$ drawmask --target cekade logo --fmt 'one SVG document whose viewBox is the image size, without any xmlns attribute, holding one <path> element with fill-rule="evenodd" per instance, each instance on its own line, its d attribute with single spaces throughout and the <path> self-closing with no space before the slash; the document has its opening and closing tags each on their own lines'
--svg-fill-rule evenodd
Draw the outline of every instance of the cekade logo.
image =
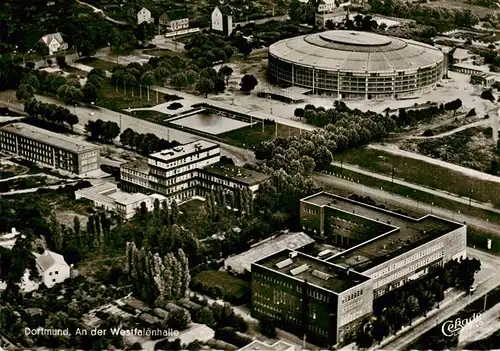
<svg viewBox="0 0 500 351">
<path fill-rule="evenodd" d="M 470 318 L 466 319 L 462 319 L 458 318 L 454 320 L 449 320 L 443 323 L 441 328 L 443 335 L 450 337 L 459 334 L 461 330 L 464 330 L 481 327 L 484 324 L 482 320 L 481 313 L 474 313 Z"/>
</svg>

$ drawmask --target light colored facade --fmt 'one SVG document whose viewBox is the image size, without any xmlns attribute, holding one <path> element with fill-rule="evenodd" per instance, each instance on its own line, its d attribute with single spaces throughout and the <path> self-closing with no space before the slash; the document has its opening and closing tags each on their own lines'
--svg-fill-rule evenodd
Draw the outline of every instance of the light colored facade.
<svg viewBox="0 0 500 351">
<path fill-rule="evenodd" d="M 441 51 L 429 45 L 408 40 L 364 32 L 337 30 L 285 39 L 271 45 L 269 49 L 269 73 L 274 82 L 280 84 L 285 83 L 312 89 L 312 93 L 329 94 L 347 99 L 352 98 L 380 99 L 418 96 L 434 89 L 443 76 L 444 55 Z"/>
<path fill-rule="evenodd" d="M 200 140 L 149 155 L 148 163 L 134 161 L 120 166 L 122 188 L 130 191 L 153 192 L 166 196 L 169 200 L 184 201 L 196 195 L 203 196 L 211 190 L 221 189 L 231 192 L 237 189 L 249 189 L 254 196 L 262 182 L 270 177 L 264 174 L 232 165 L 220 164 L 220 145 L 215 143 Z"/>
<path fill-rule="evenodd" d="M 232 34 L 233 28 L 233 22 L 232 9 L 228 5 L 224 5 L 226 6 L 215 7 L 211 15 L 211 30 L 221 32 L 228 36 Z"/>
<path fill-rule="evenodd" d="M 42 279 L 42 282 L 47 286 L 45 287 L 50 288 L 57 284 L 62 282 L 70 277 L 70 267 L 65 261 L 63 256 L 54 252 L 46 250 L 43 254 L 39 255 L 36 259 L 36 265 Z"/>
<path fill-rule="evenodd" d="M 56 33 L 48 34 L 44 36 L 40 39 L 40 42 L 44 44 L 48 47 L 49 51 L 49 55 L 53 55 L 61 50 L 65 50 L 68 49 L 68 45 L 63 39 L 61 35 L 62 34 L 58 32 Z"/>
<path fill-rule="evenodd" d="M 100 150 L 98 146 L 43 129 L 22 123 L 14 123 L 0 128 L 0 149 L 6 150 L 33 162 L 39 163 L 76 174 L 83 175 L 100 169 Z"/>
<path fill-rule="evenodd" d="M 121 191 L 116 184 L 107 182 L 88 188 L 86 188 L 75 191 L 75 199 L 85 198 L 93 202 L 94 207 L 104 209 L 108 211 L 116 212 L 119 216 L 125 219 L 129 219 L 133 217 L 141 207 L 143 202 L 145 205 L 147 210 L 150 211 L 153 209 L 155 199 L 157 199 L 162 203 L 166 198 L 157 194 L 151 195 L 147 195 L 140 193 L 129 193 Z"/>
<path fill-rule="evenodd" d="M 483 87 L 488 87 L 490 86 L 497 81 L 499 77 L 493 75 L 489 75 L 485 73 L 477 75 L 471 75 L 471 84 L 485 86 Z"/>
<path fill-rule="evenodd" d="M 151 13 L 149 10 L 143 7 L 137 14 L 137 23 L 138 25 L 144 22 L 148 23 L 152 23 L 154 22 L 154 18 L 152 18 Z"/>
<path fill-rule="evenodd" d="M 345 8 L 351 5 L 351 1 L 333 0 L 321 0 L 318 6 L 318 12 L 322 13 L 326 13 L 330 12 L 337 11 L 341 8 Z"/>
<path fill-rule="evenodd" d="M 322 346 L 342 343 L 352 337 L 364 319 L 372 313 L 375 299 L 411 280 L 420 278 L 436 267 L 441 266 L 453 259 L 462 259 L 466 257 L 466 225 L 429 215 L 416 219 L 327 193 L 319 193 L 300 200 L 301 225 L 305 231 L 327 243 L 341 245 L 346 249 L 329 257 L 316 258 L 303 253 L 287 250 L 270 255 L 252 262 L 252 315 L 258 318 L 270 318 L 286 329 L 300 336 L 306 334 L 307 339 Z"/>
<path fill-rule="evenodd" d="M 189 27 L 189 18 L 183 14 L 171 14 L 163 13 L 159 18 L 159 24 L 167 27 L 167 30 L 172 31 L 178 31 L 186 29 L 190 28 Z"/>
</svg>

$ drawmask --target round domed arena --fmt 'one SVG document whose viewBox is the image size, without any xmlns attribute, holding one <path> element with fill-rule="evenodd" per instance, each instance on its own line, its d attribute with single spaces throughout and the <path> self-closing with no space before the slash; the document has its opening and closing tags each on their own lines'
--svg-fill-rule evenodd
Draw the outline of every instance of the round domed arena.
<svg viewBox="0 0 500 351">
<path fill-rule="evenodd" d="M 286 39 L 272 44 L 269 48 L 269 76 L 274 83 L 309 88 L 313 94 L 329 94 L 336 95 L 340 98 L 363 98 L 372 99 L 401 98 L 418 96 L 433 89 L 445 73 L 445 57 L 440 50 L 429 45 L 414 41 L 366 32 L 339 30 L 334 30 Z"/>
</svg>

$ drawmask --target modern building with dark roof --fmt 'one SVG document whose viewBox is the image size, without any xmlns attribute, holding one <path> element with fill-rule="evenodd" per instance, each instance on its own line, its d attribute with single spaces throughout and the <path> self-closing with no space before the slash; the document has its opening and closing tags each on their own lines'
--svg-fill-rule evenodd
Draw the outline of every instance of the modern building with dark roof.
<svg viewBox="0 0 500 351">
<path fill-rule="evenodd" d="M 16 154 L 30 161 L 47 165 L 59 169 L 80 175 L 95 171 L 100 169 L 100 150 L 98 146 L 80 140 L 56 133 L 24 123 L 12 123 L 0 128 L 0 149 L 6 150 Z"/>
<path fill-rule="evenodd" d="M 279 41 L 269 46 L 269 73 L 276 83 L 309 88 L 314 93 L 323 93 L 335 95 L 342 98 L 356 98 L 379 99 L 418 96 L 433 89 L 443 76 L 444 56 L 440 50 L 429 45 L 414 41 L 365 32 L 341 30 L 334 30 L 300 36 Z"/>
<path fill-rule="evenodd" d="M 420 278 L 451 260 L 466 258 L 466 225 L 431 215 L 415 218 L 328 193 L 322 192 L 300 200 L 300 217 L 302 229 L 312 237 L 342 250 L 323 250 L 314 257 L 304 253 L 282 251 L 252 263 L 252 314 L 259 318 L 270 318 L 279 322 L 283 327 L 301 336 L 305 333 L 308 339 L 322 346 L 342 343 L 351 338 L 363 319 L 372 312 L 374 300 L 412 280 Z M 327 313 L 316 320 L 317 313 Z M 297 281 L 301 281 L 303 285 L 297 285 Z"/>
</svg>

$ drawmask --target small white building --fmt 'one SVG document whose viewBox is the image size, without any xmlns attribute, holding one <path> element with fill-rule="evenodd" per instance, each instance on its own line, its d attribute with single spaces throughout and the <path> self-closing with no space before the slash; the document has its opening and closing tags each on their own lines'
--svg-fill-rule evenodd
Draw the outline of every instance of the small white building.
<svg viewBox="0 0 500 351">
<path fill-rule="evenodd" d="M 171 13 L 166 13 L 162 14 L 159 18 L 159 25 L 167 27 L 167 31 L 174 31 L 174 32 L 190 28 L 189 27 L 189 18 L 185 12 L 173 12 Z"/>
<path fill-rule="evenodd" d="M 351 5 L 351 1 L 335 0 L 321 0 L 318 6 L 318 12 L 321 13 L 327 13 L 340 10 L 338 9 L 340 8 L 345 8 Z"/>
<path fill-rule="evenodd" d="M 225 6 L 215 7 L 211 15 L 211 30 L 221 32 L 228 36 L 232 34 L 233 28 L 233 11 L 229 5 L 223 5 Z"/>
<path fill-rule="evenodd" d="M 95 207 L 104 209 L 108 211 L 116 212 L 120 216 L 125 219 L 129 219 L 133 217 L 143 202 L 146 206 L 147 210 L 150 211 L 153 209 L 155 199 L 158 199 L 161 203 L 168 198 L 158 194 L 148 195 L 140 193 L 128 193 L 120 190 L 116 184 L 107 182 L 95 186 L 75 191 L 75 199 L 85 198 L 91 200 Z"/>
<path fill-rule="evenodd" d="M 36 258 L 36 265 L 41 277 L 42 282 L 49 288 L 53 287 L 54 285 L 62 282 L 70 277 L 70 267 L 65 261 L 63 256 L 48 250 L 47 250 Z"/>
<path fill-rule="evenodd" d="M 152 18 L 151 13 L 149 10 L 143 7 L 137 14 L 137 23 L 138 25 L 144 22 L 148 23 L 152 23 L 154 22 L 154 18 Z"/>
<path fill-rule="evenodd" d="M 47 46 L 49 51 L 49 55 L 53 55 L 61 50 L 65 50 L 68 49 L 68 45 L 63 39 L 61 33 L 57 32 L 57 33 L 48 34 L 44 36 L 40 39 L 40 42 Z"/>
</svg>

